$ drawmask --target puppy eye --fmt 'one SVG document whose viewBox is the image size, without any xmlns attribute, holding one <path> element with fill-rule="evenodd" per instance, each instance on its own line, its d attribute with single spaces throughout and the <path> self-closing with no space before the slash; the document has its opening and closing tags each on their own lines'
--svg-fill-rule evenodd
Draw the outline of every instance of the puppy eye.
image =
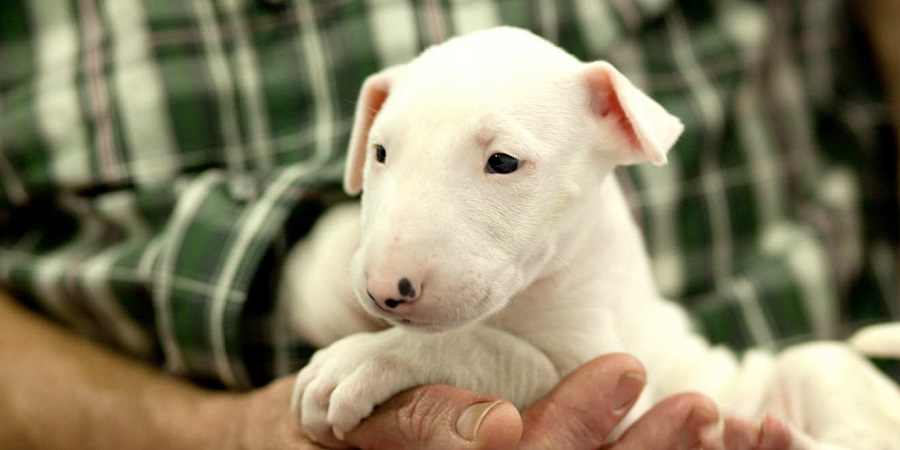
<svg viewBox="0 0 900 450">
<path fill-rule="evenodd" d="M 375 153 L 376 161 L 380 163 L 384 163 L 386 158 L 386 150 L 384 146 L 379 144 L 378 143 L 375 147 Z"/>
<path fill-rule="evenodd" d="M 485 168 L 485 172 L 489 173 L 504 174 L 508 174 L 516 171 L 519 167 L 521 162 L 516 158 L 507 154 L 501 153 L 495 153 L 488 158 Z"/>
</svg>

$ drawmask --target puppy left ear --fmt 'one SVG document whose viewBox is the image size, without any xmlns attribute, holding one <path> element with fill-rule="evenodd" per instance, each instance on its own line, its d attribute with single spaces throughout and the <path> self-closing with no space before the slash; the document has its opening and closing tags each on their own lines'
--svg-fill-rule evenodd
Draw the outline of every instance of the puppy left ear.
<svg viewBox="0 0 900 450">
<path fill-rule="evenodd" d="M 343 184 L 345 192 L 351 195 L 358 195 L 362 189 L 366 150 L 369 134 L 376 117 L 387 99 L 394 81 L 403 66 L 393 66 L 368 77 L 365 81 L 359 94 L 347 155 Z"/>
<path fill-rule="evenodd" d="M 603 121 L 611 121 L 614 129 L 626 142 L 626 149 L 615 156 L 616 164 L 631 164 L 647 161 L 660 165 L 667 163 L 667 153 L 678 139 L 684 128 L 680 120 L 666 111 L 663 107 L 637 88 L 622 74 L 609 63 L 599 61 L 585 64 L 584 75 L 590 94 L 590 107 L 595 119 Z"/>
</svg>

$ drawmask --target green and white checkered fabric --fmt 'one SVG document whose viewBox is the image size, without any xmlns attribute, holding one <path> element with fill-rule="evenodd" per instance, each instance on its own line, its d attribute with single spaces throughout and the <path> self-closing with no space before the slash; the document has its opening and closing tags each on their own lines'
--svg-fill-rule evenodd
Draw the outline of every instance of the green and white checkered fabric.
<svg viewBox="0 0 900 450">
<path fill-rule="evenodd" d="M 460 33 L 501 24 L 530 28 L 585 60 L 608 59 L 686 123 L 686 131 L 664 167 L 635 166 L 619 173 L 644 228 L 662 290 L 697 312 L 698 323 L 713 340 L 738 347 L 781 344 L 812 337 L 840 336 L 860 323 L 900 318 L 894 260 L 898 235 L 896 161 L 878 81 L 845 2 L 834 0 L 759 1 L 743 0 L 516 0 L 277 1 L 225 0 L 5 0 L 0 7 L 0 287 L 79 332 L 127 352 L 165 364 L 174 373 L 241 389 L 301 367 L 310 350 L 292 334 L 272 301 L 283 253 L 335 199 L 357 92 L 367 74 L 414 57 L 422 48 Z"/>
</svg>

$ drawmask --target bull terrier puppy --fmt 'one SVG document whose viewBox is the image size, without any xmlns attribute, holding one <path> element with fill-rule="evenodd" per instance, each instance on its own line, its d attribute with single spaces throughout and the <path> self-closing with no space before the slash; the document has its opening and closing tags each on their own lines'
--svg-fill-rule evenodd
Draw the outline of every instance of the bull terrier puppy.
<svg viewBox="0 0 900 450">
<path fill-rule="evenodd" d="M 297 377 L 293 408 L 302 412 L 302 425 L 312 438 L 341 437 L 392 395 L 416 385 L 444 383 L 506 398 L 522 409 L 541 397 L 576 367 L 601 354 L 624 351 L 639 357 L 648 372 L 648 384 L 624 426 L 666 396 L 688 390 L 705 392 L 727 413 L 753 421 L 773 412 L 787 421 L 796 448 L 900 449 L 900 390 L 847 344 L 818 342 L 799 346 L 777 355 L 758 349 L 738 358 L 726 348 L 712 346 L 692 329 L 686 310 L 658 294 L 641 234 L 612 171 L 618 166 L 646 162 L 662 165 L 684 126 L 607 62 L 583 63 L 552 44 L 522 29 L 496 28 L 456 38 L 429 49 L 410 62 L 368 77 L 360 93 L 347 160 L 344 187 L 349 194 L 362 193 L 361 204 L 334 208 L 290 255 L 280 293 L 300 334 L 322 348 Z M 900 353 L 897 329 L 862 342 L 874 348 L 894 339 L 887 352 Z"/>
</svg>

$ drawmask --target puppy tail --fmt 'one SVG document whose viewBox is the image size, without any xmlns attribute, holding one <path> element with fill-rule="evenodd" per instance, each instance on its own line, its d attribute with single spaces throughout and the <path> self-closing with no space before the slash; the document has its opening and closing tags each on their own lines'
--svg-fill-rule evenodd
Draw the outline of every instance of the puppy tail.
<svg viewBox="0 0 900 450">
<path fill-rule="evenodd" d="M 848 341 L 849 345 L 864 355 L 875 357 L 884 358 L 900 359 L 900 322 L 892 322 L 890 323 L 880 324 L 864 327 L 852 335 Z"/>
</svg>

